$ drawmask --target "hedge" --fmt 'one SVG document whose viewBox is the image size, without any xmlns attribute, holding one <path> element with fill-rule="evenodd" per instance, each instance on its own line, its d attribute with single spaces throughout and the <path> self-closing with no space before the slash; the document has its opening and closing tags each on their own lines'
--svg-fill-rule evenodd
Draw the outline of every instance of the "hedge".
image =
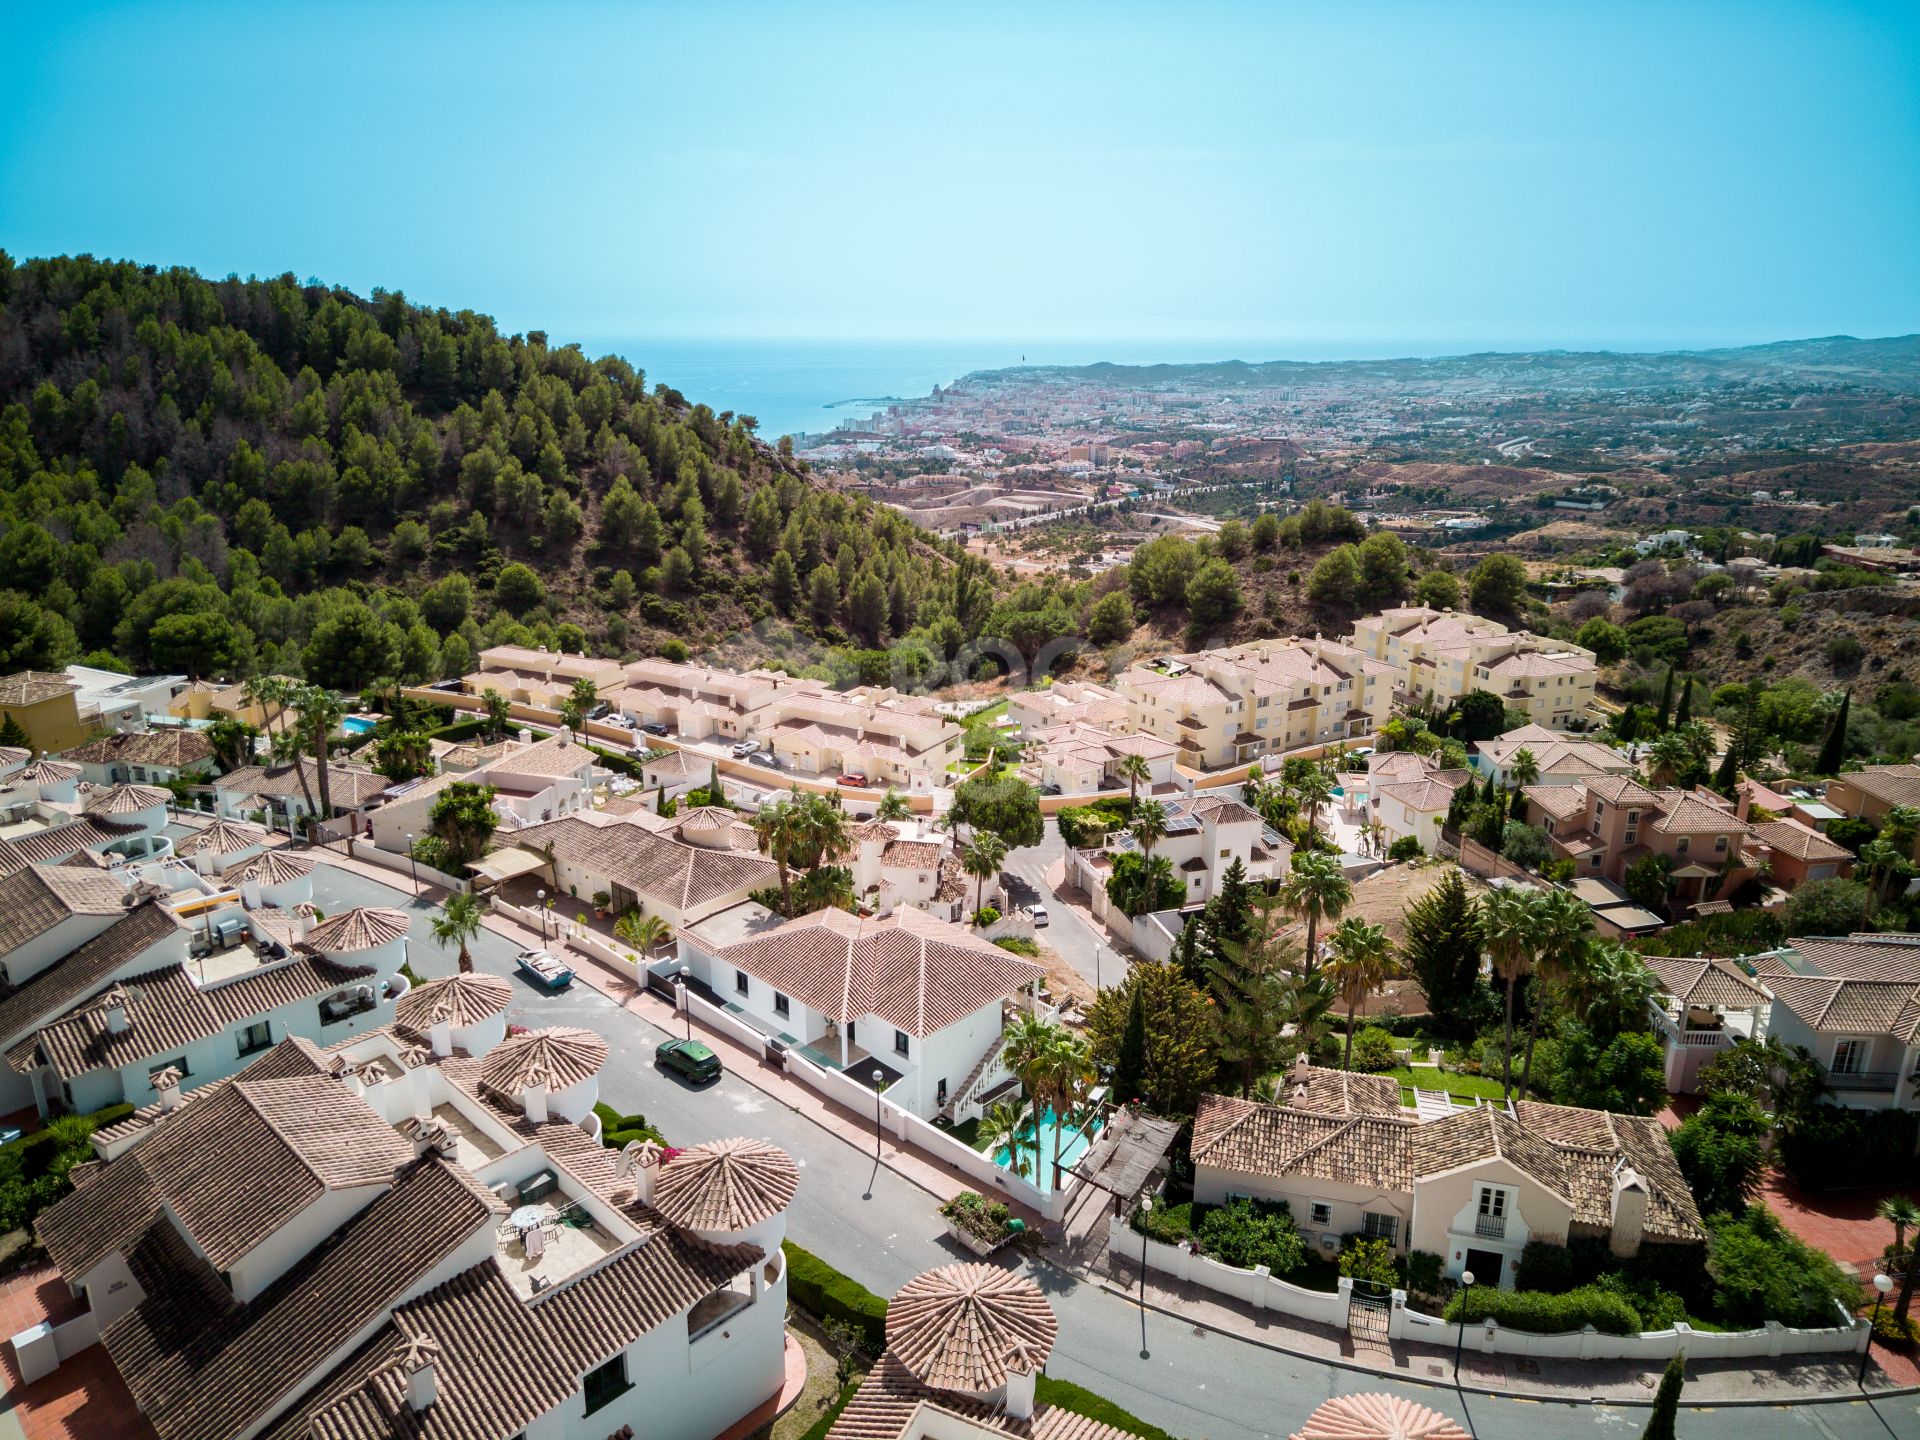
<svg viewBox="0 0 1920 1440">
<path fill-rule="evenodd" d="M 624 1115 L 602 1102 L 596 1102 L 592 1110 L 602 1120 L 602 1146 L 619 1149 L 631 1142 L 648 1140 L 664 1145 L 666 1137 L 641 1114 Z"/>
<path fill-rule="evenodd" d="M 57 1151 L 56 1137 L 52 1130 L 44 1128 L 0 1145 L 0 1154 L 17 1154 L 20 1158 L 22 1175 L 30 1180 L 47 1172 Z M 96 1131 L 130 1117 L 136 1109 L 132 1104 L 122 1103 L 103 1108 L 84 1117 Z"/>
<path fill-rule="evenodd" d="M 597 745 L 587 746 L 606 767 L 633 779 L 644 780 L 644 774 L 641 762 L 632 756 L 613 751 Z"/>
<path fill-rule="evenodd" d="M 803 1433 L 800 1440 L 824 1440 L 841 1414 L 860 1387 L 861 1379 L 857 1377 L 844 1386 L 831 1406 L 818 1420 Z"/>
<path fill-rule="evenodd" d="M 1539 1291 L 1502 1291 L 1489 1286 L 1466 1287 L 1457 1292 L 1446 1308 L 1444 1319 L 1459 1323 L 1465 1305 L 1465 1318 L 1471 1322 L 1491 1318 L 1504 1327 L 1536 1334 L 1556 1334 L 1577 1331 L 1588 1325 L 1605 1334 L 1632 1335 L 1640 1332 L 1640 1317 L 1624 1298 L 1594 1284 L 1558 1294 Z"/>
<path fill-rule="evenodd" d="M 489 719 L 482 717 L 452 722 L 429 732 L 431 738 L 442 740 L 456 744 L 476 737 L 486 732 L 489 726 Z"/>
<path fill-rule="evenodd" d="M 1036 1402 L 1074 1413 L 1146 1440 L 1173 1440 L 1169 1433 L 1137 1417 L 1081 1386 L 1042 1374 L 1036 1378 Z"/>
</svg>

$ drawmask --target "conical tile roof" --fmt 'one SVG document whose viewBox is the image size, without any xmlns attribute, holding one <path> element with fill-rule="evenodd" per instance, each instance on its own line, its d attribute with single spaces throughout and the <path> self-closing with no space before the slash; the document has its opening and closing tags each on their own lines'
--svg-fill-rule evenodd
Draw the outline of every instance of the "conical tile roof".
<svg viewBox="0 0 1920 1440">
<path fill-rule="evenodd" d="M 1467 1431 L 1446 1415 L 1402 1397 L 1381 1393 L 1364 1393 L 1339 1396 L 1320 1406 L 1291 1440 L 1471 1440 Z"/>
<path fill-rule="evenodd" d="M 921 1274 L 901 1289 L 889 1304 L 886 1325 L 888 1351 L 917 1378 L 933 1388 L 977 1395 L 1001 1387 L 1011 1370 L 1029 1371 L 1044 1363 L 1058 1334 L 1058 1321 L 1038 1287 L 1024 1276 L 983 1264 L 955 1264 Z"/>
<path fill-rule="evenodd" d="M 481 1085 L 511 1099 L 538 1082 L 554 1090 L 562 1090 L 598 1074 L 607 1059 L 608 1047 L 603 1039 L 589 1030 L 567 1027 L 550 1027 L 512 1036 L 489 1052 L 481 1066 Z"/>
<path fill-rule="evenodd" d="M 373 949 L 405 936 L 410 928 L 409 918 L 404 912 L 388 908 L 355 907 L 312 927 L 305 942 L 310 948 L 329 954 L 343 954 Z"/>
<path fill-rule="evenodd" d="M 417 985 L 397 1003 L 395 1013 L 396 1023 L 421 1032 L 442 1018 L 455 1027 L 464 1027 L 503 1013 L 511 1002 L 513 988 L 506 978 L 470 971 Z"/>
<path fill-rule="evenodd" d="M 652 1204 L 677 1227 L 698 1231 L 740 1232 L 788 1208 L 799 1184 L 797 1166 L 783 1149 L 746 1137 L 706 1142 L 678 1153 L 656 1173 Z"/>
</svg>

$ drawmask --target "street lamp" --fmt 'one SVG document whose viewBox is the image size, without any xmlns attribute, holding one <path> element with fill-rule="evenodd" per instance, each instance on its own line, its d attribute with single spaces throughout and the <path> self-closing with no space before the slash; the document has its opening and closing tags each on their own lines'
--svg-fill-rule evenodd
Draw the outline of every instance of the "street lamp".
<svg viewBox="0 0 1920 1440">
<path fill-rule="evenodd" d="M 882 1142 L 882 1087 L 885 1072 L 876 1064 L 871 1073 L 876 1099 L 876 1164 L 880 1163 Z"/>
<path fill-rule="evenodd" d="M 680 997 L 685 1023 L 687 1040 L 691 1042 L 691 1017 L 689 984 L 690 978 L 690 967 L 682 966 L 676 974 L 680 988 Z"/>
<path fill-rule="evenodd" d="M 541 925 L 542 947 L 546 946 L 547 942 L 546 919 L 546 891 L 538 888 L 536 895 Z"/>
<path fill-rule="evenodd" d="M 1142 1195 L 1140 1205 L 1142 1220 L 1142 1247 L 1139 1302 L 1141 1333 L 1140 1359 L 1150 1359 L 1147 1343 L 1145 1295 L 1147 1282 L 1149 1236 L 1147 1232 L 1147 1221 L 1153 1207 L 1153 1201 L 1151 1195 Z"/>
<path fill-rule="evenodd" d="M 1461 1312 L 1458 1330 L 1453 1370 L 1454 1380 L 1458 1383 L 1460 1361 L 1464 1342 L 1464 1326 L 1470 1304 L 1470 1292 L 1475 1280 L 1471 1271 L 1463 1271 L 1461 1278 L 1462 1286 Z"/>
<path fill-rule="evenodd" d="M 1874 1331 L 1884 1298 L 1892 1290 L 1894 1282 L 1887 1274 L 1880 1273 L 1875 1275 L 1873 1283 L 1876 1291 L 1876 1296 L 1866 1343 L 1863 1348 L 1858 1383 L 1863 1390 L 1866 1372 L 1869 1364 Z"/>
<path fill-rule="evenodd" d="M 416 900 L 420 894 L 420 887 L 417 870 L 417 857 L 414 850 L 415 836 L 412 832 L 408 832 L 405 837 L 407 842 L 414 894 Z"/>
</svg>

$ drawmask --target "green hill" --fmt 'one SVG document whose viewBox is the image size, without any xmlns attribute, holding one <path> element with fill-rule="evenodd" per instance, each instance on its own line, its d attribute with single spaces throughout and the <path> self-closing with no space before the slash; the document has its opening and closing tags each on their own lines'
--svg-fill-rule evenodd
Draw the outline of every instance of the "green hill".
<svg viewBox="0 0 1920 1440">
<path fill-rule="evenodd" d="M 865 651 L 911 638 L 950 655 L 984 624 L 994 596 L 984 569 L 890 511 L 819 487 L 790 455 L 759 441 L 749 420 L 693 403 L 616 357 L 594 359 L 539 332 L 503 336 L 485 314 L 424 308 L 380 290 L 369 297 L 292 278 L 207 281 L 191 271 L 75 257 L 18 262 L 0 255 L 0 673 L 91 657 L 125 667 L 231 678 L 266 671 L 294 673 L 344 689 L 463 673 L 484 645 L 512 641 L 618 654 L 674 652 L 755 627 L 755 653 L 775 656 L 814 641 Z"/>
</svg>

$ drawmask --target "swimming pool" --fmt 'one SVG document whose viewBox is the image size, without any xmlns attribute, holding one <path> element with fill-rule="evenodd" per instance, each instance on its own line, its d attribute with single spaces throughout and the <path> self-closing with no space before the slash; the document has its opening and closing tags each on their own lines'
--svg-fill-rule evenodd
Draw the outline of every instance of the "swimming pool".
<svg viewBox="0 0 1920 1440">
<path fill-rule="evenodd" d="M 1030 1169 L 1026 1178 L 1044 1192 L 1052 1192 L 1055 1133 L 1060 1132 L 1060 1162 L 1063 1169 L 1071 1167 L 1088 1148 L 1091 1135 L 1097 1134 L 1100 1126 L 1097 1120 L 1083 1130 L 1071 1122 L 1063 1131 L 1054 1112 L 1050 1108 L 1046 1113 L 1041 1126 L 1039 1148 L 1039 1165 L 1034 1164 L 1031 1120 L 1021 1131 L 1021 1160 Z M 1009 1151 L 1004 1147 L 994 1151 L 994 1164 L 1011 1169 Z"/>
<path fill-rule="evenodd" d="M 345 734 L 354 736 L 366 734 L 376 729 L 377 723 L 374 719 L 357 716 L 348 716 L 341 721 L 341 728 Z"/>
</svg>

